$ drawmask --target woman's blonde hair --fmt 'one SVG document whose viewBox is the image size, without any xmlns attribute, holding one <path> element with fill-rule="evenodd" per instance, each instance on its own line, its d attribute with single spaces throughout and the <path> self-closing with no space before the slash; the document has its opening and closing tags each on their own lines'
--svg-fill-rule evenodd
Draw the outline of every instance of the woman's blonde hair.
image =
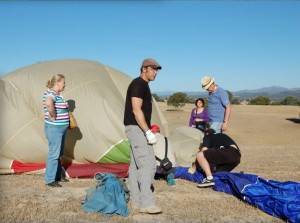
<svg viewBox="0 0 300 223">
<path fill-rule="evenodd" d="M 47 81 L 46 86 L 46 87 L 51 89 L 56 84 L 54 83 L 61 81 L 59 80 L 65 79 L 65 76 L 62 74 L 57 74 L 53 75 L 51 79 Z"/>
</svg>

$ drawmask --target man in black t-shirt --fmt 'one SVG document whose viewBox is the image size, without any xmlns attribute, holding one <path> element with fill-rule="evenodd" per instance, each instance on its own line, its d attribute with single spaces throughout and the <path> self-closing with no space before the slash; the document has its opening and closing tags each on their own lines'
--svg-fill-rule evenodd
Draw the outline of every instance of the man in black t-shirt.
<svg viewBox="0 0 300 223">
<path fill-rule="evenodd" d="M 204 137 L 203 142 L 200 147 L 200 151 L 197 155 L 196 164 L 197 169 L 200 168 L 203 170 L 206 176 L 202 183 L 198 184 L 199 188 L 212 186 L 214 185 L 214 181 L 212 173 L 222 171 L 230 171 L 236 167 L 240 162 L 241 154 L 239 148 L 235 142 L 227 135 L 222 133 L 214 134 L 210 132 L 206 132 Z"/>
<path fill-rule="evenodd" d="M 138 123 L 133 112 L 132 102 L 132 98 L 135 97 L 141 100 L 142 100 L 141 109 L 142 113 L 143 112 L 144 116 L 147 126 L 143 126 L 148 129 L 147 130 L 149 129 L 151 125 L 152 103 L 152 97 L 150 89 L 147 81 L 146 81 L 140 77 L 134 79 L 130 84 L 127 91 L 125 107 L 124 118 L 124 124 L 125 126 L 132 125 L 138 125 Z"/>
<path fill-rule="evenodd" d="M 152 145 L 157 142 L 156 136 L 150 131 L 152 108 L 152 98 L 150 89 L 148 83 L 154 80 L 161 67 L 154 59 L 145 59 L 142 64 L 140 71 L 140 76 L 132 81 L 129 86 L 127 92 L 125 106 L 124 118 L 125 132 L 131 145 L 131 158 L 129 170 L 129 186 L 132 200 L 132 204 L 135 209 L 139 209 L 139 212 L 153 214 L 157 214 L 162 212 L 160 208 L 155 205 L 155 199 L 150 187 L 153 182 L 156 169 L 156 162 L 154 152 Z"/>
</svg>

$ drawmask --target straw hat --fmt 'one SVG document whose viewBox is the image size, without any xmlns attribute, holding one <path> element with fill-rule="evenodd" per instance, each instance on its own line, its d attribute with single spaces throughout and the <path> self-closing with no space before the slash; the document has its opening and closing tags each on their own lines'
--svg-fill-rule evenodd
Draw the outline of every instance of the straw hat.
<svg viewBox="0 0 300 223">
<path fill-rule="evenodd" d="M 207 90 L 211 85 L 212 84 L 215 82 L 214 78 L 209 76 L 204 76 L 201 80 L 201 84 L 203 89 Z"/>
</svg>

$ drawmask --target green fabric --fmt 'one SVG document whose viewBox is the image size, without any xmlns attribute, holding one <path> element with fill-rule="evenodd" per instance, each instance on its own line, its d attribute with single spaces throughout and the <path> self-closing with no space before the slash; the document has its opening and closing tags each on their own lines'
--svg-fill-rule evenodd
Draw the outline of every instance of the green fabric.
<svg viewBox="0 0 300 223">
<path fill-rule="evenodd" d="M 127 139 L 125 140 L 124 140 L 118 144 L 117 144 L 112 148 L 110 150 L 107 154 L 100 158 L 101 159 L 97 162 L 100 163 L 129 163 L 130 159 L 130 145 Z"/>
</svg>

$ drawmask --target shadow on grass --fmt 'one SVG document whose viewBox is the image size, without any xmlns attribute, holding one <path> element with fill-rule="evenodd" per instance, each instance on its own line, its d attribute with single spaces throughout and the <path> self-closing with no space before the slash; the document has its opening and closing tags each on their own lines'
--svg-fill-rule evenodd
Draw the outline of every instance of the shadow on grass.
<svg viewBox="0 0 300 223">
<path fill-rule="evenodd" d="M 166 111 L 185 111 L 182 109 L 166 109 Z"/>
<path fill-rule="evenodd" d="M 286 120 L 299 124 L 300 124 L 300 118 L 287 118 Z"/>
</svg>

